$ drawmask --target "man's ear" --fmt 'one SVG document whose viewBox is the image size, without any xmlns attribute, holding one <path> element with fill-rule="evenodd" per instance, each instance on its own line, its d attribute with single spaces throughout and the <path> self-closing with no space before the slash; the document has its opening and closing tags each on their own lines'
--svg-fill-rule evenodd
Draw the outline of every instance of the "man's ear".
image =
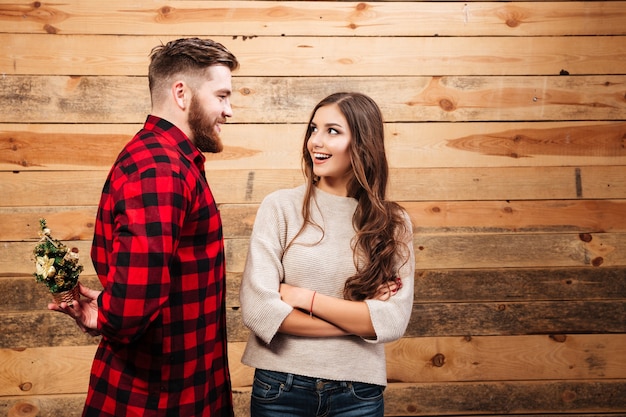
<svg viewBox="0 0 626 417">
<path fill-rule="evenodd" d="M 185 110 L 187 107 L 189 98 L 187 94 L 188 89 L 186 84 L 183 80 L 178 80 L 172 84 L 171 89 L 171 93 L 174 100 L 176 104 L 181 110 Z"/>
</svg>

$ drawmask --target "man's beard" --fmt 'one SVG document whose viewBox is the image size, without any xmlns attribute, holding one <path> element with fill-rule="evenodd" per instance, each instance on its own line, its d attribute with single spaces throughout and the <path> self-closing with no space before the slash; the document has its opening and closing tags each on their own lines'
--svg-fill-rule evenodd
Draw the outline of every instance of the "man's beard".
<svg viewBox="0 0 626 417">
<path fill-rule="evenodd" d="M 192 141 L 201 152 L 218 153 L 223 150 L 223 144 L 218 134 L 215 129 L 216 122 L 212 122 L 200 104 L 195 95 L 191 99 L 189 111 L 189 118 L 188 122 L 193 136 Z"/>
</svg>

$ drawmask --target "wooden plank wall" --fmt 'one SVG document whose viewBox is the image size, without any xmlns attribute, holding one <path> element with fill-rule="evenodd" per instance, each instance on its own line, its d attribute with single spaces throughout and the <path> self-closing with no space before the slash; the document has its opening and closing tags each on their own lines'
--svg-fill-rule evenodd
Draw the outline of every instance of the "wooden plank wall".
<svg viewBox="0 0 626 417">
<path fill-rule="evenodd" d="M 237 293 L 251 227 L 259 201 L 272 190 L 301 184 L 299 149 L 309 112 L 319 99 L 337 90 L 357 90 L 372 95 L 384 110 L 392 171 L 391 195 L 408 209 L 414 222 L 417 265 L 414 315 L 404 338 L 387 346 L 390 385 L 385 395 L 387 416 L 460 415 L 626 415 L 626 1 L 491 2 L 353 1 L 104 1 L 70 0 L 60 3 L 0 0 L 0 414 L 12 416 L 78 416 L 85 396 L 90 365 L 97 340 L 80 333 L 66 317 L 46 311 L 49 296 L 33 282 L 30 254 L 37 236 L 37 219 L 46 217 L 56 237 L 74 242 L 85 256 L 89 253 L 94 216 L 103 180 L 118 151 L 143 122 L 149 110 L 146 70 L 151 47 L 179 36 L 211 37 L 225 44 L 242 60 L 234 81 L 234 119 L 224 128 L 225 153 L 208 158 L 208 176 L 224 218 L 228 266 L 228 305 L 230 358 L 238 417 L 246 415 L 252 371 L 238 362 L 248 334 L 240 320 Z M 97 286 L 92 265 L 87 261 L 83 282 Z"/>
</svg>

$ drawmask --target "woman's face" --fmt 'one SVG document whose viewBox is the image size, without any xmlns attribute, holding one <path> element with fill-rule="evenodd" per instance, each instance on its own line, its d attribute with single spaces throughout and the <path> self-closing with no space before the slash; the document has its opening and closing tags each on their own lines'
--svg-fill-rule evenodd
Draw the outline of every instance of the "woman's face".
<svg viewBox="0 0 626 417">
<path fill-rule="evenodd" d="M 320 178 L 318 188 L 331 193 L 341 195 L 347 195 L 347 184 L 352 175 L 352 169 L 350 157 L 350 143 L 353 138 L 346 119 L 340 110 L 337 104 L 331 104 L 319 108 L 313 117 L 310 128 L 312 133 L 306 145 L 313 163 L 313 173 Z"/>
</svg>

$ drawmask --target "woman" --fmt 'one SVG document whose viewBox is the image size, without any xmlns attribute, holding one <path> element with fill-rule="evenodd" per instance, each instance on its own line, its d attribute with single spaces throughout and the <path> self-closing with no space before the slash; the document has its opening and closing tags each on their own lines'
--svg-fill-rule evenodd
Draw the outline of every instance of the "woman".
<svg viewBox="0 0 626 417">
<path fill-rule="evenodd" d="M 384 411 L 383 392 L 386 385 L 386 364 L 383 344 L 402 337 L 410 319 L 413 300 L 414 261 L 411 221 L 399 204 L 385 200 L 388 170 L 384 147 L 384 128 L 381 111 L 372 99 L 360 93 L 336 93 L 322 100 L 313 110 L 303 144 L 303 163 L 307 183 L 293 189 L 276 191 L 265 198 L 258 211 L 253 230 L 240 293 L 244 324 L 253 331 L 241 362 L 256 368 L 251 401 L 251 416 L 256 417 L 305 416 L 382 416 Z"/>
</svg>

